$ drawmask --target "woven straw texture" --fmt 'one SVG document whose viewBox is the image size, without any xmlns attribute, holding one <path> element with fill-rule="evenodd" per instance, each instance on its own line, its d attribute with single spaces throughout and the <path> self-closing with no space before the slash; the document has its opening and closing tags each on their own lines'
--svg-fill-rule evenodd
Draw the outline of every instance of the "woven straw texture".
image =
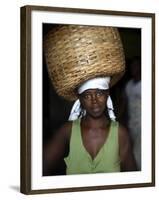
<svg viewBox="0 0 159 200">
<path fill-rule="evenodd" d="M 44 51 L 49 74 L 52 82 L 57 93 L 64 98 L 72 101 L 77 99 L 76 92 L 76 88 L 81 84 L 87 80 L 93 78 L 98 77 L 111 76 L 111 86 L 115 84 L 119 80 L 123 74 L 125 69 L 125 60 L 122 43 L 117 29 L 112 27 L 90 26 L 66 25 L 60 25 L 55 27 L 48 33 L 44 39 Z"/>
</svg>

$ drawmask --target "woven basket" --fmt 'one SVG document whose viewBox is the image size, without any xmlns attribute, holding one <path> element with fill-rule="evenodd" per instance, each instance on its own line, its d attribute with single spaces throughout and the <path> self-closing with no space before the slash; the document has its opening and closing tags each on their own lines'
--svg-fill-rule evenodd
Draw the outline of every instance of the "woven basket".
<svg viewBox="0 0 159 200">
<path fill-rule="evenodd" d="M 73 101 L 77 98 L 76 93 L 76 88 L 82 83 L 89 79 L 97 77 L 111 76 L 111 86 L 115 84 L 119 80 L 123 74 L 125 69 L 125 59 L 124 55 L 123 48 L 119 34 L 117 28 L 110 27 L 92 26 L 66 25 L 60 25 L 53 28 L 46 36 L 44 40 L 44 50 L 46 61 L 48 68 L 49 75 L 56 91 L 59 95 L 65 98 L 65 99 Z"/>
</svg>

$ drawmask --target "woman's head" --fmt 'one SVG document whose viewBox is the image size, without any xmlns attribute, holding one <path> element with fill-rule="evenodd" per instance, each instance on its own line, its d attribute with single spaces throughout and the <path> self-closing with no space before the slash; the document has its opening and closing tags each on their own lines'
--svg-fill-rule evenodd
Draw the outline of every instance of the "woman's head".
<svg viewBox="0 0 159 200">
<path fill-rule="evenodd" d="M 110 81 L 110 77 L 99 77 L 97 78 L 91 79 L 85 82 L 79 87 L 77 89 L 77 93 L 78 99 L 74 104 L 70 115 L 69 120 L 74 120 L 87 114 L 88 114 L 93 117 L 98 117 L 104 114 L 104 111 L 106 115 L 108 113 L 110 118 L 115 121 L 115 117 L 113 111 L 113 107 L 111 99 L 109 95 L 109 89 Z"/>
<path fill-rule="evenodd" d="M 86 91 L 82 92 L 79 96 L 79 97 L 81 104 L 82 109 L 84 109 L 88 115 L 89 115 L 94 118 L 96 118 L 106 114 L 107 102 L 108 97 L 109 93 L 109 90 L 93 89 L 87 89 Z"/>
<path fill-rule="evenodd" d="M 98 117 L 103 114 L 106 109 L 106 104 L 109 92 L 110 77 L 100 77 L 92 79 L 91 79 L 85 82 L 79 87 L 77 91 L 78 95 L 81 104 L 82 110 L 83 108 L 86 112 L 88 114 L 93 117 Z"/>
</svg>

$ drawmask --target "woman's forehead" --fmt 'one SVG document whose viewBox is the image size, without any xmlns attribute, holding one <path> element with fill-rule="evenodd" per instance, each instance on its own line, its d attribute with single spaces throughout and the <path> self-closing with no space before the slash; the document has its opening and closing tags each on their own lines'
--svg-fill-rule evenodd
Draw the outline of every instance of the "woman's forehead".
<svg viewBox="0 0 159 200">
<path fill-rule="evenodd" d="M 92 89 L 88 89 L 86 90 L 81 94 L 90 93 L 95 93 L 100 91 L 103 92 L 108 92 L 110 90 L 108 89 L 101 89 L 96 88 Z"/>
</svg>

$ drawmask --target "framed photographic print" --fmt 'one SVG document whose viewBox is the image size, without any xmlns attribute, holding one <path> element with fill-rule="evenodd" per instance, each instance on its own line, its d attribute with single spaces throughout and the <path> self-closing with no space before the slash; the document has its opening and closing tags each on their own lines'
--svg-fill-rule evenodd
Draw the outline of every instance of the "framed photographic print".
<svg viewBox="0 0 159 200">
<path fill-rule="evenodd" d="M 155 13 L 142 13 L 115 11 L 80 9 L 34 6 L 23 6 L 21 10 L 21 192 L 25 194 L 34 194 L 60 192 L 67 192 L 138 187 L 155 186 L 155 78 Z M 105 136 L 105 129 L 93 129 L 96 123 L 91 123 L 91 129 L 88 125 L 88 118 L 96 122 L 102 119 L 106 106 L 101 107 L 101 97 L 106 102 L 108 89 L 114 106 L 107 110 L 110 118 L 112 110 L 117 118 L 113 122 L 109 119 L 106 128 L 107 136 Z M 88 94 L 88 88 L 84 90 L 80 88 L 81 81 L 87 81 L 93 78 L 98 79 L 100 75 L 104 78 L 109 75 L 110 88 L 93 87 Z M 74 120 L 68 122 L 75 100 L 75 95 L 79 97 L 85 110 L 79 112 L 80 120 L 78 126 L 74 125 Z M 89 110 L 89 100 L 92 104 L 96 105 Z M 74 136 L 75 129 L 78 129 L 78 135 Z M 50 161 L 50 167 L 46 166 Z"/>
</svg>

